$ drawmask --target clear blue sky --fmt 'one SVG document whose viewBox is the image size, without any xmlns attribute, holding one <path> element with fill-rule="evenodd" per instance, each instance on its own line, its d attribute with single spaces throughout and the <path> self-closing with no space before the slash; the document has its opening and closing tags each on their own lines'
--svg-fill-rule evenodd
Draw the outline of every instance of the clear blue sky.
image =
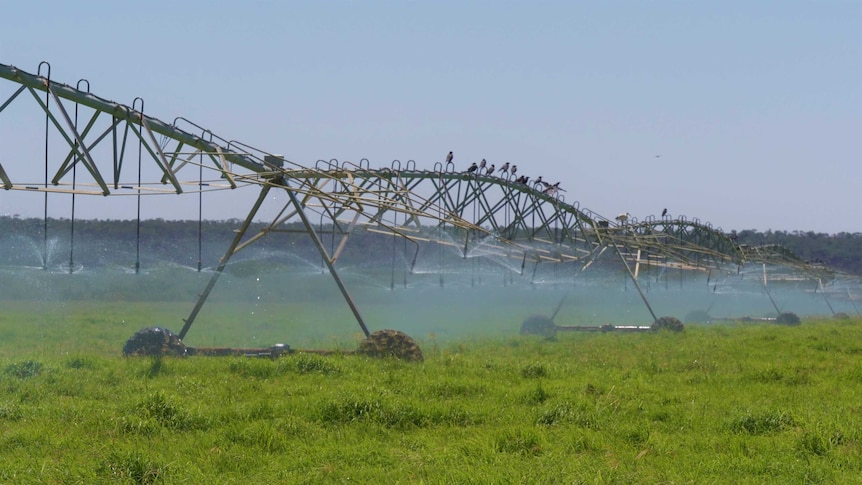
<svg viewBox="0 0 862 485">
<path fill-rule="evenodd" d="M 535 2 L 479 1 L 137 2 L 55 2 L 2 0 L 0 61 L 34 73 L 40 61 L 50 61 L 53 79 L 70 84 L 87 77 L 95 94 L 127 105 L 142 96 L 148 114 L 169 122 L 181 115 L 220 134 L 310 165 L 317 159 L 370 160 L 373 166 L 388 166 L 393 159 L 413 160 L 429 169 L 451 149 L 460 168 L 480 159 L 518 164 L 521 173 L 563 183 L 567 198 L 608 217 L 627 211 L 640 218 L 667 209 L 729 229 L 810 230 L 829 233 L 862 231 L 862 1 L 541 1 Z M 242 217 L 246 210 L 225 202 L 220 215 Z M 17 202 L 0 191 L 0 206 L 7 213 Z M 0 113 L 0 130 L 9 124 Z"/>
</svg>

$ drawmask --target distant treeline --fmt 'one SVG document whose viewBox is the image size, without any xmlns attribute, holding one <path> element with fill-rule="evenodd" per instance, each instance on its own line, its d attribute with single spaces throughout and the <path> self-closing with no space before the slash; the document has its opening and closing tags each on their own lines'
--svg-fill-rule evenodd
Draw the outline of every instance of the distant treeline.
<svg viewBox="0 0 862 485">
<path fill-rule="evenodd" d="M 86 265 L 103 265 L 107 263 L 134 262 L 136 252 L 142 260 L 168 262 L 193 266 L 200 260 L 204 266 L 215 266 L 228 248 L 243 221 L 235 219 L 214 221 L 148 219 L 138 222 L 134 220 L 74 220 L 74 232 L 71 219 L 47 219 L 48 260 L 52 265 L 70 260 L 70 247 L 74 246 L 74 262 Z M 15 218 L 0 215 L 0 264 L 34 265 L 41 256 L 46 232 L 45 220 L 38 218 Z M 319 255 L 300 222 L 282 225 L 241 253 L 266 254 L 273 251 L 294 253 L 300 260 L 322 265 Z M 341 254 L 340 262 L 359 266 L 393 258 L 393 237 L 357 230 Z M 323 243 L 329 251 L 334 253 L 342 234 L 334 234 L 330 226 L 316 227 Z M 244 240 L 266 228 L 268 223 L 254 222 L 247 231 Z"/>
<path fill-rule="evenodd" d="M 797 231 L 774 231 L 770 230 L 763 232 L 752 230 L 734 231 L 740 244 L 756 245 L 775 244 L 783 246 L 789 249 L 802 259 L 810 261 L 822 262 L 831 268 L 843 272 L 862 275 L 862 233 L 850 233 L 844 232 L 833 234 Z"/>
<path fill-rule="evenodd" d="M 184 221 L 152 219 L 141 221 L 140 227 L 135 220 L 75 220 L 75 242 L 115 246 L 134 247 L 138 240 L 137 236 L 140 231 L 140 243 L 145 249 L 187 259 L 189 263 L 196 260 L 201 247 L 204 259 L 211 262 L 221 257 L 242 221 L 234 220 L 211 221 Z M 831 234 L 797 231 L 760 231 L 750 229 L 732 232 L 739 244 L 758 245 L 776 244 L 786 247 L 804 260 L 821 262 L 836 270 L 862 275 L 862 233 L 845 233 Z M 346 246 L 342 260 L 352 260 L 353 265 L 393 258 L 393 241 L 391 237 L 357 231 Z M 281 248 L 288 244 L 299 253 L 303 253 L 310 259 L 318 257 L 300 223 L 296 223 L 281 227 L 287 230 L 262 239 L 254 246 L 261 250 Z M 41 237 L 45 222 L 41 219 L 0 216 L 0 242 L 8 243 L 11 236 L 26 236 L 33 239 Z M 48 219 L 49 238 L 67 241 L 71 238 L 71 221 L 67 219 Z M 326 246 L 337 244 L 323 226 L 322 238 Z M 258 232 L 265 224 L 256 222 L 250 229 L 251 234 Z"/>
</svg>

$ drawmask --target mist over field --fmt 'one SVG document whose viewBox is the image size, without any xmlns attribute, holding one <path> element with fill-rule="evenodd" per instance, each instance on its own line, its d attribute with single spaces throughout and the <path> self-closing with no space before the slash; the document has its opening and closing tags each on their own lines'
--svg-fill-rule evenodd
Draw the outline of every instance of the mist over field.
<svg viewBox="0 0 862 485">
<path fill-rule="evenodd" d="M 504 256 L 473 251 L 465 257 L 455 246 L 426 244 L 414 247 L 403 240 L 357 231 L 335 265 L 370 330 L 395 328 L 415 337 L 445 340 L 518 334 L 522 321 L 533 314 L 549 316 L 562 304 L 553 321 L 557 326 L 649 325 L 654 317 L 672 316 L 691 324 L 742 318 L 773 318 L 781 311 L 805 315 L 858 314 L 852 297 L 857 288 L 838 284 L 826 291 L 814 280 L 775 281 L 764 287 L 760 267 L 735 268 L 723 274 L 692 272 L 646 266 L 641 269 L 637 288 L 623 266 L 611 256 L 600 259 L 585 271 L 579 263 L 537 263 L 515 254 Z M 134 221 L 78 223 L 73 245 L 68 221 L 49 220 L 49 237 L 43 238 L 40 225 L 30 222 L 0 235 L 0 301 L 32 301 L 34 311 L 45 311 L 75 302 L 170 302 L 171 312 L 160 316 L 163 320 L 141 322 L 141 326 L 162 326 L 177 332 L 211 277 L 233 235 L 230 223 L 207 223 L 198 234 L 198 224 L 143 220 L 139 241 Z M 186 340 L 208 345 L 268 345 L 278 342 L 317 347 L 351 345 L 361 328 L 306 234 L 274 234 L 232 256 Z M 323 244 L 333 248 L 339 241 L 323 233 Z"/>
</svg>

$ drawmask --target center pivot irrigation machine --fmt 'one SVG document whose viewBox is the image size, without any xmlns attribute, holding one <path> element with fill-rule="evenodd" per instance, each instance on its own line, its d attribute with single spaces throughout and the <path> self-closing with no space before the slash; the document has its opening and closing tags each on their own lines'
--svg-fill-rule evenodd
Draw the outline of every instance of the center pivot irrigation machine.
<svg viewBox="0 0 862 485">
<path fill-rule="evenodd" d="M 142 330 L 126 343 L 126 353 L 170 352 L 184 354 L 262 353 L 273 356 L 291 349 L 281 346 L 264 349 L 193 349 L 181 345 L 232 257 L 269 234 L 300 225 L 312 242 L 369 343 L 359 351 L 416 356 L 419 349 L 409 337 L 397 331 L 372 332 L 338 271 L 338 260 L 354 231 L 361 230 L 405 240 L 411 270 L 416 264 L 420 245 L 447 245 L 465 258 L 478 251 L 521 267 L 519 274 L 528 279 L 540 265 L 569 265 L 584 273 L 602 265 L 622 267 L 655 322 L 659 320 L 639 282 L 645 268 L 698 272 L 716 277 L 755 268 L 765 290 L 771 280 L 809 280 L 821 287 L 834 279 L 836 273 L 820 265 L 808 264 L 781 247 L 744 247 L 719 229 L 695 219 L 665 216 L 638 220 L 626 214 L 608 219 L 567 201 L 560 186 L 526 180 L 507 171 L 457 169 L 449 159 L 436 163 L 431 170 L 418 168 L 414 160 L 374 169 L 365 158 L 358 163 L 331 161 L 302 164 L 234 140 L 225 139 L 179 116 L 170 124 L 145 114 L 143 100 L 137 97 L 130 107 L 89 93 L 89 82 L 81 79 L 75 87 L 50 80 L 50 65 L 41 63 L 36 75 L 0 63 L 0 77 L 12 85 L 0 94 L 0 120 L 11 118 L 12 124 L 0 124 L 0 131 L 24 118 L 44 120 L 44 139 L 15 139 L 16 153 L 3 146 L 0 156 L 0 181 L 4 190 L 43 194 L 47 221 L 48 194 L 66 194 L 72 205 L 72 224 L 76 196 L 136 196 L 139 222 L 142 196 L 195 194 L 255 185 L 260 191 L 178 333 L 159 328 Z M 259 231 L 249 231 L 262 206 L 273 202 L 272 192 L 282 193 L 276 216 Z M 325 226 L 336 243 L 327 248 L 320 237 Z M 32 169 L 44 157 L 44 173 Z M 392 346 L 408 349 L 403 352 L 385 350 Z"/>
</svg>

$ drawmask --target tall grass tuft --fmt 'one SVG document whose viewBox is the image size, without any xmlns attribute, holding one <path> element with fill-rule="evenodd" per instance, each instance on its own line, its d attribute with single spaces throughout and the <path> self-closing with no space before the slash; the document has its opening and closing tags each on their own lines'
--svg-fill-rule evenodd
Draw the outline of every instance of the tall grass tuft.
<svg viewBox="0 0 862 485">
<path fill-rule="evenodd" d="M 347 398 L 326 403 L 320 409 L 320 420 L 326 423 L 341 424 L 356 422 L 367 422 L 393 428 L 421 427 L 427 424 L 428 420 L 418 409 L 408 405 L 391 405 L 380 401 L 357 398 Z"/>
<path fill-rule="evenodd" d="M 561 424 L 571 424 L 584 429 L 591 429 L 596 430 L 600 428 L 600 421 L 597 414 L 594 410 L 588 410 L 587 406 L 580 404 L 574 404 L 570 402 L 561 402 L 547 408 L 539 412 L 535 419 L 535 423 L 539 425 L 551 426 Z"/>
<path fill-rule="evenodd" d="M 156 377 L 160 375 L 166 368 L 164 364 L 164 361 L 161 355 L 160 355 L 150 357 L 148 366 L 144 371 L 144 376 L 151 379 Z"/>
<path fill-rule="evenodd" d="M 201 429 L 206 427 L 206 420 L 201 417 L 194 416 L 179 405 L 172 399 L 166 396 L 164 392 L 158 391 L 151 394 L 138 403 L 137 408 L 138 415 L 146 421 L 154 421 L 161 426 L 172 430 L 183 431 L 195 429 Z"/>
<path fill-rule="evenodd" d="M 841 430 L 829 430 L 818 426 L 811 430 L 806 430 L 797 438 L 796 447 L 798 451 L 805 455 L 825 456 L 835 447 L 844 444 L 846 440 L 845 436 Z"/>
<path fill-rule="evenodd" d="M 95 357 L 87 355 L 78 355 L 71 357 L 65 362 L 65 366 L 70 369 L 96 369 L 98 366 L 98 361 Z"/>
<path fill-rule="evenodd" d="M 523 396 L 521 400 L 526 404 L 531 405 L 535 405 L 542 404 L 550 398 L 550 394 L 539 384 L 537 386 L 529 391 Z"/>
<path fill-rule="evenodd" d="M 542 448 L 539 438 L 535 432 L 531 430 L 517 429 L 519 430 L 508 430 L 495 437 L 494 444 L 494 448 L 496 452 L 503 453 L 509 453 L 534 456 L 542 453 Z"/>
<path fill-rule="evenodd" d="M 479 423 L 480 419 L 458 408 L 433 404 L 422 407 L 406 403 L 391 403 L 382 401 L 378 399 L 367 399 L 352 397 L 348 397 L 324 403 L 319 409 L 318 418 L 321 422 L 328 424 L 346 424 L 358 422 L 371 423 L 394 429 L 424 428 L 439 425 L 460 426 L 466 426 Z"/>
<path fill-rule="evenodd" d="M 278 362 L 269 359 L 247 358 L 235 358 L 230 361 L 229 366 L 230 371 L 245 377 L 250 377 L 260 379 L 268 379 L 279 373 L 284 372 L 285 366 L 279 366 Z"/>
<path fill-rule="evenodd" d="M 289 442 L 288 435 L 276 425 L 267 421 L 256 421 L 252 422 L 239 423 L 229 427 L 224 431 L 224 436 L 229 444 L 237 444 L 250 447 L 270 453 L 278 453 L 286 451 L 289 446 Z"/>
<path fill-rule="evenodd" d="M 23 415 L 20 404 L 10 401 L 0 402 L 0 420 L 6 420 L 15 421 L 21 419 Z"/>
<path fill-rule="evenodd" d="M 167 475 L 167 467 L 154 462 L 146 458 L 138 451 L 133 451 L 124 453 L 113 452 L 100 466 L 98 470 L 99 474 L 105 478 L 112 481 L 116 480 L 129 481 L 136 484 L 145 485 L 164 482 Z"/>
<path fill-rule="evenodd" d="M 317 355 L 301 353 L 293 357 L 288 358 L 291 366 L 298 374 L 308 374 L 313 373 L 327 375 L 338 375 L 342 373 L 341 368 L 333 363 L 331 360 Z"/>
<path fill-rule="evenodd" d="M 449 381 L 445 381 L 432 384 L 428 387 L 426 393 L 432 398 L 448 399 L 459 398 L 467 398 L 481 396 L 486 392 L 486 386 L 475 384 L 465 384 Z"/>
<path fill-rule="evenodd" d="M 782 431 L 794 425 L 795 421 L 788 413 L 778 410 L 756 413 L 746 412 L 741 416 L 732 420 L 730 427 L 733 432 L 741 432 L 753 435 L 762 435 Z"/>
<path fill-rule="evenodd" d="M 570 405 L 566 403 L 561 403 L 541 411 L 535 420 L 536 424 L 549 426 L 552 425 L 569 422 L 574 414 Z"/>
<path fill-rule="evenodd" d="M 531 363 L 525 366 L 521 369 L 521 373 L 522 377 L 527 378 L 534 379 L 548 377 L 549 373 L 547 366 L 541 363 L 535 362 L 536 363 Z"/>
<path fill-rule="evenodd" d="M 21 379 L 27 379 L 38 376 L 43 372 L 43 365 L 41 362 L 33 360 L 26 360 L 19 362 L 10 364 L 5 368 L 4 373 L 11 376 Z"/>
</svg>

